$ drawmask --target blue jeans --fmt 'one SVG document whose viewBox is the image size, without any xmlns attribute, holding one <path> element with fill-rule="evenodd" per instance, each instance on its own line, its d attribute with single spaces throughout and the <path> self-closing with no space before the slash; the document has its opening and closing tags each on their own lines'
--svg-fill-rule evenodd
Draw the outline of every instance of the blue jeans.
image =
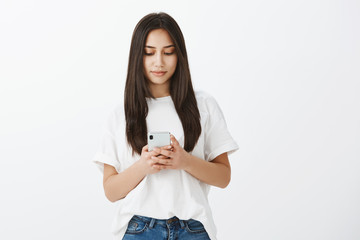
<svg viewBox="0 0 360 240">
<path fill-rule="evenodd" d="M 129 222 L 126 232 L 122 240 L 140 240 L 144 239 L 149 240 L 210 240 L 210 239 L 202 223 L 198 221 L 192 219 L 188 220 L 181 220 L 176 217 L 164 220 L 157 219 L 136 215 L 135 214 Z"/>
</svg>

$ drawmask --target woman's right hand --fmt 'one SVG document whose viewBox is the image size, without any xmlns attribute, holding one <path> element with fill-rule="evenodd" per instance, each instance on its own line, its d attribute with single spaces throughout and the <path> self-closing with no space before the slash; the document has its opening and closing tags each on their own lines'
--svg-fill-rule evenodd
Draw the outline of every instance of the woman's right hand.
<svg viewBox="0 0 360 240">
<path fill-rule="evenodd" d="M 158 172 L 162 170 L 153 166 L 159 163 L 154 160 L 150 157 L 155 156 L 159 154 L 154 151 L 149 152 L 148 149 L 148 145 L 145 145 L 142 149 L 141 156 L 138 162 L 144 171 L 145 174 L 153 174 Z M 165 158 L 167 157 L 161 156 L 157 156 L 159 157 Z"/>
</svg>

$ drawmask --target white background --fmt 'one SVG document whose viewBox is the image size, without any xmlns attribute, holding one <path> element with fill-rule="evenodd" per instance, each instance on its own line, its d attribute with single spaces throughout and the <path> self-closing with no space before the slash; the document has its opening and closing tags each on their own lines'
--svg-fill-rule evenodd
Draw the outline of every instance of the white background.
<svg viewBox="0 0 360 240">
<path fill-rule="evenodd" d="M 213 95 L 222 107 L 230 131 L 241 149 L 230 157 L 232 168 L 232 182 L 226 189 L 212 188 L 209 196 L 218 230 L 218 239 L 268 240 L 309 239 L 360 239 L 360 27 L 360 2 L 356 0 L 254 1 L 135 1 L 65 0 L 61 1 L 29 0 L 14 1 L 2 0 L 0 4 L 0 129 L 1 133 L 0 142 L 0 239 L 112 239 L 110 231 L 115 205 L 107 201 L 102 191 L 102 176 L 91 160 L 100 142 L 103 126 L 111 110 L 122 98 L 132 31 L 139 20 L 149 12 L 165 11 L 177 20 L 185 36 L 194 86 Z"/>
</svg>

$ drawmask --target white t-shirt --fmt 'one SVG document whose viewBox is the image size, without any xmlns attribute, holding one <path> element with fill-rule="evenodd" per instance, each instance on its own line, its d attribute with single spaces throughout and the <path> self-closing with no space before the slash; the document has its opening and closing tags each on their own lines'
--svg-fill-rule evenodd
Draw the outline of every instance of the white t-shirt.
<svg viewBox="0 0 360 240">
<path fill-rule="evenodd" d="M 208 201 L 208 193 L 211 186 L 200 181 L 183 170 L 162 170 L 157 173 L 148 175 L 124 198 L 118 201 L 117 211 L 113 222 L 112 231 L 117 239 L 123 239 L 129 221 L 133 215 L 140 215 L 160 219 L 167 219 L 175 216 L 186 221 L 191 218 L 202 222 L 211 240 L 216 239 L 216 229 Z M 226 152 L 231 153 L 239 148 L 228 131 L 222 111 L 213 97 L 204 92 L 195 92 L 201 119 L 202 132 L 191 154 L 207 161 L 211 161 L 219 155 Z M 126 139 L 125 128 L 125 120 L 123 104 L 119 104 L 111 114 L 106 125 L 106 131 L 99 148 L 93 160 L 103 173 L 104 163 L 114 166 L 118 172 L 122 172 L 140 158 L 139 154 L 132 155 L 132 150 Z M 171 96 L 154 99 L 147 98 L 148 108 L 148 115 L 146 119 L 148 131 L 167 131 L 173 134 L 183 148 L 184 140 L 182 124 L 177 114 Z"/>
</svg>

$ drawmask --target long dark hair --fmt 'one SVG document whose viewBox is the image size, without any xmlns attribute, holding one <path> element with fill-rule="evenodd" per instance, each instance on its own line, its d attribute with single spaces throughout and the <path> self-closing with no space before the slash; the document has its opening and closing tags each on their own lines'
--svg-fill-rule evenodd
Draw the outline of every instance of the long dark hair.
<svg viewBox="0 0 360 240">
<path fill-rule="evenodd" d="M 191 79 L 185 43 L 181 30 L 175 20 L 167 13 L 151 13 L 142 18 L 136 26 L 133 32 L 129 56 L 128 71 L 126 81 L 124 99 L 124 104 L 126 123 L 126 132 L 127 140 L 134 152 L 141 154 L 142 147 L 147 144 L 147 129 L 146 120 L 148 109 L 146 98 L 154 98 L 148 86 L 148 81 L 145 77 L 144 73 L 143 58 L 146 39 L 150 31 L 157 29 L 163 29 L 168 32 L 175 46 L 177 57 L 178 59 L 176 69 L 170 81 L 170 94 L 179 117 L 182 123 L 185 138 L 184 149 L 189 152 L 192 151 L 201 133 L 200 116 L 195 95 L 192 84 Z"/>
</svg>

